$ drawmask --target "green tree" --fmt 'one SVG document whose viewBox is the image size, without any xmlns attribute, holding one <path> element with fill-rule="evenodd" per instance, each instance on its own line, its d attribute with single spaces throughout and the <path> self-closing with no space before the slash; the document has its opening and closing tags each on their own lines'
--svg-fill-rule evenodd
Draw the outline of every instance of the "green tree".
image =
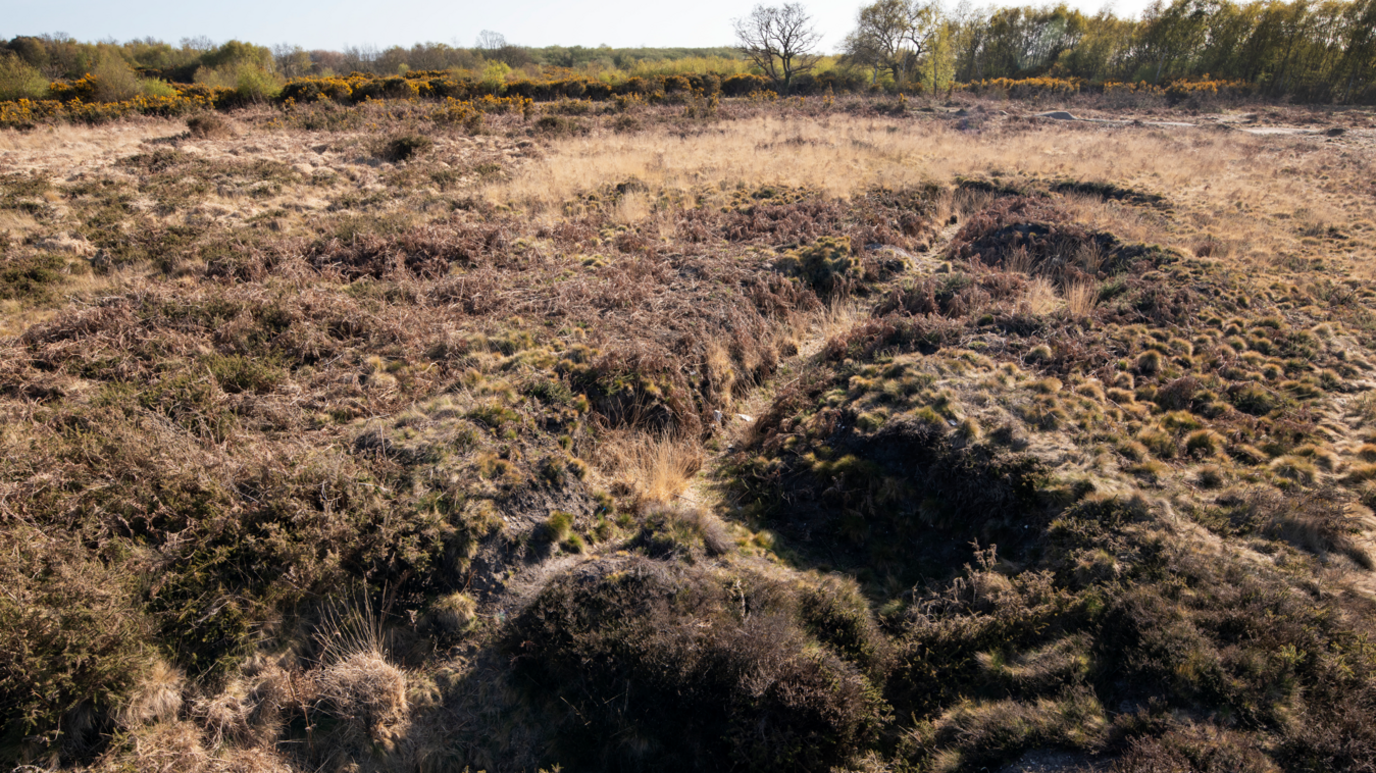
<svg viewBox="0 0 1376 773">
<path fill-rule="evenodd" d="M 1150 68 L 1152 83 L 1160 83 L 1162 78 L 1181 77 L 1195 73 L 1192 66 L 1201 47 L 1207 40 L 1207 22 L 1212 15 L 1220 11 L 1221 3 L 1211 0 L 1175 0 L 1167 7 L 1158 0 L 1154 0 L 1144 14 L 1139 36 L 1139 43 L 1145 68 Z"/>
<path fill-rule="evenodd" d="M 917 73 L 940 31 L 941 19 L 935 3 L 925 3 L 918 0 L 879 0 L 871 5 L 862 7 L 858 14 L 856 29 L 848 35 L 844 44 L 845 55 L 850 62 L 878 70 L 887 69 L 896 83 L 902 83 Z"/>
<path fill-rule="evenodd" d="M 1108 11 L 1102 11 L 1095 16 L 1085 19 L 1085 30 L 1077 45 L 1063 50 L 1050 70 L 1051 74 L 1063 77 L 1077 77 L 1099 82 L 1128 77 L 1134 49 L 1133 45 L 1137 24 L 1134 20 L 1120 18 Z"/>
<path fill-rule="evenodd" d="M 27 63 L 16 54 L 0 51 L 0 101 L 24 99 L 40 99 L 46 95 L 48 88 L 48 81 L 44 78 L 37 68 Z"/>
<path fill-rule="evenodd" d="M 1350 101 L 1366 87 L 1370 86 L 1376 69 L 1376 0 L 1359 0 L 1346 8 L 1344 15 L 1346 36 L 1344 53 L 1336 69 L 1340 76 L 1345 76 L 1345 82 L 1342 86 L 1341 99 L 1345 102 Z"/>
<path fill-rule="evenodd" d="M 930 93 L 947 87 L 954 81 L 955 63 L 953 44 L 954 30 L 952 25 L 944 22 L 937 26 L 936 30 L 930 37 L 927 55 L 923 58 L 921 67 L 923 83 Z"/>
</svg>

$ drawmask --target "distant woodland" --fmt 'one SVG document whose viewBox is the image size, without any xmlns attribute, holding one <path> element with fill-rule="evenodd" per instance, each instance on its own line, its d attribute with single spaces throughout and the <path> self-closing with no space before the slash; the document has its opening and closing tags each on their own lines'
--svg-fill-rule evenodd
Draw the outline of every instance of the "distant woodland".
<svg viewBox="0 0 1376 773">
<path fill-rule="evenodd" d="M 801 50 L 806 66 L 776 89 L 781 93 L 834 89 L 908 91 L 1006 79 L 1056 78 L 1096 84 L 1135 83 L 1162 87 L 1183 80 L 1243 82 L 1257 96 L 1315 103 L 1370 103 L 1376 99 L 1376 0 L 1346 2 L 1189 0 L 1153 4 L 1140 18 L 1121 17 L 1107 10 L 1092 16 L 1062 5 L 976 9 L 964 4 L 952 11 L 910 0 L 882 0 L 857 10 L 857 23 L 838 51 Z M 396 77 L 418 72 L 450 71 L 498 85 L 513 81 L 579 77 L 616 85 L 634 78 L 700 73 L 773 75 L 742 47 L 692 48 L 527 47 L 508 42 L 502 35 L 484 30 L 472 47 L 423 42 L 408 48 L 347 47 L 341 50 L 309 50 L 281 44 L 270 48 L 237 41 L 218 43 L 206 38 L 186 39 L 175 45 L 149 38 L 122 43 L 84 43 L 61 35 L 18 36 L 0 44 L 0 100 L 53 98 L 52 84 L 95 74 L 107 85 L 102 99 L 174 93 L 168 84 L 202 83 L 214 87 L 242 88 L 246 79 L 257 85 L 249 92 L 273 96 L 291 79 L 365 74 Z M 805 26 L 812 24 L 803 6 L 788 5 Z M 802 27 L 816 36 L 816 26 Z"/>
</svg>

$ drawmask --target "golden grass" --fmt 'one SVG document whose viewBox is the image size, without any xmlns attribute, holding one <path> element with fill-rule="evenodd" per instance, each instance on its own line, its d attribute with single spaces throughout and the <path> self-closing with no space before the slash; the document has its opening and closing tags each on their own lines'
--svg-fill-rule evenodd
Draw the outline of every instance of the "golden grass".
<svg viewBox="0 0 1376 773">
<path fill-rule="evenodd" d="M 137 153 L 141 144 L 148 140 L 174 136 L 186 131 L 185 121 L 161 119 L 139 119 L 96 126 L 74 125 L 45 126 L 31 131 L 0 130 L 0 168 L 10 172 L 37 172 L 67 176 L 78 170 L 89 171 L 110 166 L 119 158 Z"/>
<path fill-rule="evenodd" d="M 1174 190 L 1220 176 L 1251 177 L 1262 172 L 1241 165 L 1249 147 L 1264 142 L 1256 138 L 1178 136 L 1134 131 L 1070 132 L 1054 127 L 1011 134 L 973 137 L 938 125 L 845 116 L 807 117 L 766 116 L 719 124 L 697 135 L 685 136 L 672 127 L 625 135 L 598 135 L 554 140 L 547 156 L 516 179 L 489 187 L 493 200 L 553 203 L 609 182 L 637 178 L 654 189 L 681 190 L 759 184 L 805 185 L 841 197 L 874 185 L 905 186 L 933 179 L 947 183 L 957 175 L 994 170 L 1025 174 L 1073 174 L 1079 177 L 1125 180 L 1157 179 L 1161 188 Z"/>
<path fill-rule="evenodd" d="M 1080 317 L 1088 315 L 1097 304 L 1098 290 L 1097 286 L 1091 282 L 1081 282 L 1069 285 L 1063 293 L 1067 311 L 1073 316 Z"/>
<path fill-rule="evenodd" d="M 1036 315 L 1042 315 L 1052 312 L 1061 305 L 1061 300 L 1057 294 L 1054 285 L 1048 280 L 1042 277 L 1035 277 L 1029 283 L 1024 295 L 1019 299 L 1018 306 L 1020 311 Z"/>
<path fill-rule="evenodd" d="M 649 195 L 706 195 L 708 205 L 724 204 L 736 189 L 772 185 L 808 187 L 842 199 L 874 186 L 897 188 L 933 181 L 949 184 L 958 176 L 994 173 L 1110 182 L 1168 196 L 1168 203 L 1188 209 L 1191 227 L 1164 235 L 1161 217 L 1149 209 L 1088 197 L 1071 197 L 1066 206 L 1078 221 L 1130 241 L 1159 242 L 1192 252 L 1206 235 L 1252 265 L 1269 267 L 1276 253 L 1298 246 L 1297 225 L 1376 219 L 1376 206 L 1353 204 L 1343 191 L 1366 185 L 1364 164 L 1333 167 L 1318 153 L 1304 153 L 1312 139 L 1207 133 L 1192 129 L 1164 131 L 1125 127 L 1070 131 L 1059 125 L 970 135 L 943 124 L 838 115 L 816 116 L 762 116 L 718 123 L 692 135 L 671 124 L 632 134 L 603 133 L 551 140 L 546 154 L 506 180 L 492 182 L 484 191 L 491 202 L 520 204 L 533 214 L 558 207 L 578 194 L 635 178 L 648 186 Z M 954 204 L 957 212 L 981 208 L 976 194 Z M 1363 273 L 1365 260 L 1352 261 Z M 1076 256 L 1089 263 L 1094 256 Z"/>
<path fill-rule="evenodd" d="M 174 135 L 186 131 L 186 122 L 182 120 L 150 119 L 132 119 L 95 126 L 80 124 L 67 124 L 44 126 L 28 131 L 9 129 L 0 130 L 0 152 L 24 150 L 53 150 L 57 148 L 86 148 L 105 151 L 159 137 Z"/>
<path fill-rule="evenodd" d="M 12 238 L 21 239 L 29 233 L 41 230 L 40 224 L 30 215 L 15 211 L 0 211 L 0 234 L 7 232 Z"/>
<path fill-rule="evenodd" d="M 640 192 L 631 192 L 621 197 L 617 203 L 612 215 L 613 222 L 623 225 L 634 226 L 645 220 L 651 216 L 651 203 L 646 195 Z"/>
<path fill-rule="evenodd" d="M 826 340 L 848 331 L 858 322 L 868 316 L 868 308 L 856 299 L 851 297 L 832 299 L 820 316 L 817 323 L 817 327 L 819 334 L 818 345 Z"/>
<path fill-rule="evenodd" d="M 598 449 L 594 460 L 603 476 L 623 483 L 631 488 L 640 502 L 647 504 L 668 504 L 684 492 L 704 461 L 701 446 L 691 438 L 682 438 L 667 432 L 651 433 L 624 430 L 609 434 Z"/>
<path fill-rule="evenodd" d="M 124 727 L 132 727 L 159 721 L 167 721 L 175 719 L 182 706 L 183 676 L 175 667 L 159 659 L 146 673 L 128 702 L 119 712 L 119 720 Z"/>
</svg>

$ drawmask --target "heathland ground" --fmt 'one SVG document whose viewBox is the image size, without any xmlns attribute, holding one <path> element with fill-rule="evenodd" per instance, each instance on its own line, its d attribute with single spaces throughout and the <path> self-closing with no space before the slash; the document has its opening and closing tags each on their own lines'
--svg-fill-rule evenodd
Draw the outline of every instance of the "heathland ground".
<svg viewBox="0 0 1376 773">
<path fill-rule="evenodd" d="M 0 759 L 17 764 L 110 770 L 967 770 L 1272 771 L 1368 770 L 1376 756 L 1376 514 L 1376 113 L 1245 103 L 1191 110 L 1111 95 L 1032 104 L 989 97 L 703 97 L 509 103 L 475 119 L 412 100 L 260 106 L 184 119 L 141 118 L 0 132 Z M 1038 116 L 1067 106 L 1082 121 Z"/>
</svg>

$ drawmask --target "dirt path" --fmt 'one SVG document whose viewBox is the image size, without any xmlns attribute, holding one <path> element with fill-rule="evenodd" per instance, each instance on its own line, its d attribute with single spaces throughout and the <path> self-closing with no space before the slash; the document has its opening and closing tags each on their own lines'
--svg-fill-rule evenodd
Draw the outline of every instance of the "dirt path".
<svg viewBox="0 0 1376 773">
<path fill-rule="evenodd" d="M 1341 136 L 1349 132 L 1341 128 L 1306 128 L 1283 126 L 1238 126 L 1231 122 L 1199 123 L 1192 122 L 1131 119 L 1110 119 L 1078 117 L 1067 111 L 1047 111 L 1033 116 L 1050 120 L 1118 126 L 1143 126 L 1167 128 L 1211 128 L 1224 127 L 1248 134 L 1263 136 Z M 1364 137 L 1376 137 L 1376 133 L 1369 130 L 1353 130 L 1353 135 Z"/>
<path fill-rule="evenodd" d="M 726 457 L 747 441 L 752 433 L 754 422 L 820 353 L 828 340 L 845 331 L 869 315 L 883 293 L 874 293 L 866 300 L 850 297 L 835 301 L 812 321 L 802 339 L 796 342 L 797 353 L 781 361 L 776 378 L 751 391 L 734 406 L 732 411 L 723 415 L 723 425 L 717 436 L 719 448 L 715 453 L 704 450 L 705 459 L 701 470 L 677 499 L 676 504 L 703 509 L 728 519 L 737 506 L 726 490 L 723 468 Z M 899 282 L 934 273 L 944 261 L 943 255 L 960 227 L 955 223 L 942 228 L 925 251 L 914 252 L 887 245 L 877 249 L 908 261 L 911 268 L 890 282 Z"/>
</svg>

